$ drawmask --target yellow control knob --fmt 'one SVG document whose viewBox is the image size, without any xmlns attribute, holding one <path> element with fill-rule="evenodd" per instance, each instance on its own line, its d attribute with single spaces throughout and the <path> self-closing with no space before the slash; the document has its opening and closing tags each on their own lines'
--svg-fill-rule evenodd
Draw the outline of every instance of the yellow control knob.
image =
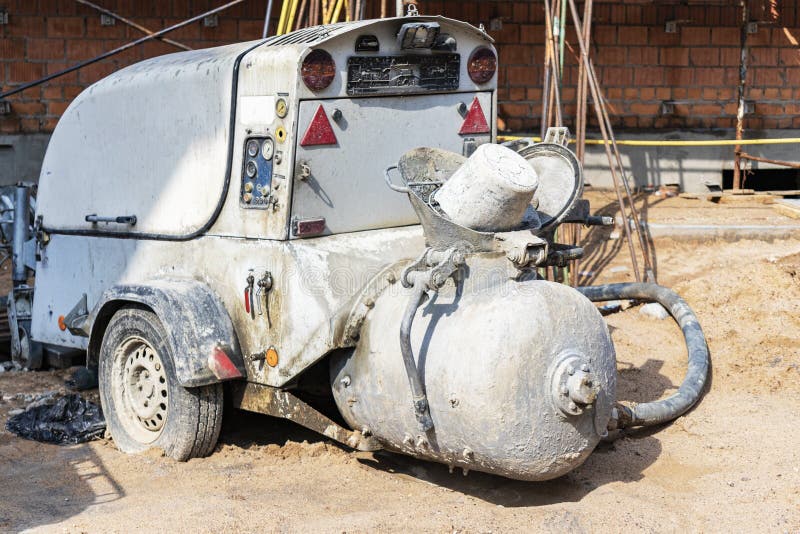
<svg viewBox="0 0 800 534">
<path fill-rule="evenodd" d="M 253 184 L 250 182 L 248 182 L 244 184 L 244 189 L 246 193 L 249 193 L 253 191 Z"/>
</svg>

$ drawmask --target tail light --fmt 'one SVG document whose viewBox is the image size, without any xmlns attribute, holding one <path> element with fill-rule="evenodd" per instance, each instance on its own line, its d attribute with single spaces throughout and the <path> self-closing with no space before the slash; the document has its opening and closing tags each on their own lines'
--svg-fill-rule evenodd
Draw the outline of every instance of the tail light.
<svg viewBox="0 0 800 534">
<path fill-rule="evenodd" d="M 491 80 L 495 73 L 497 68 L 497 59 L 494 53 L 491 49 L 484 47 L 480 47 L 473 52 L 468 63 L 468 73 L 473 82 L 480 84 L 484 84 Z"/>
<path fill-rule="evenodd" d="M 328 87 L 332 82 L 336 74 L 336 66 L 334 60 L 328 52 L 317 48 L 307 55 L 302 64 L 301 70 L 301 74 L 303 81 L 307 87 L 313 91 L 320 91 Z"/>
</svg>

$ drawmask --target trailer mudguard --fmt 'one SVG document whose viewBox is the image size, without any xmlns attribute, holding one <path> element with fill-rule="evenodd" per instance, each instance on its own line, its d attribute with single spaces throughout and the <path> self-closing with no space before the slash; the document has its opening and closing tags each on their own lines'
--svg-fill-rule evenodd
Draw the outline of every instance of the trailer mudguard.
<svg viewBox="0 0 800 534">
<path fill-rule="evenodd" d="M 173 356 L 177 377 L 183 387 L 197 387 L 246 376 L 245 366 L 234 327 L 227 310 L 213 291 L 205 284 L 196 280 L 176 279 L 149 280 L 139 284 L 113 286 L 104 292 L 85 323 L 90 327 L 88 355 L 89 364 L 97 364 L 106 327 L 116 311 L 130 305 L 144 306 L 151 309 L 159 318 L 168 335 L 173 351 Z"/>
</svg>

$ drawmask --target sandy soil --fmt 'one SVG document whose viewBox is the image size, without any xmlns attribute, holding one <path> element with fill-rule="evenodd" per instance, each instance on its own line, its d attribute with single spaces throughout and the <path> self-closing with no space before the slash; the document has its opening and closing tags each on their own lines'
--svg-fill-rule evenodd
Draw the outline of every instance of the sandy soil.
<svg viewBox="0 0 800 534">
<path fill-rule="evenodd" d="M 182 532 L 271 531 L 355 532 L 372 531 L 493 532 L 634 530 L 655 531 L 748 531 L 793 532 L 800 530 L 800 356 L 800 240 L 691 243 L 655 241 L 659 282 L 675 288 L 694 307 L 708 338 L 714 366 L 708 391 L 696 409 L 667 427 L 632 433 L 611 444 L 602 444 L 578 470 L 548 483 L 523 483 L 477 473 L 449 473 L 446 467 L 389 454 L 352 453 L 283 420 L 228 411 L 219 449 L 209 458 L 180 464 L 154 454 L 127 456 L 118 452 L 109 440 L 65 448 L 29 442 L 0 431 L 0 530 L 131 532 L 138 529 Z M 669 320 L 661 321 L 642 316 L 636 307 L 607 317 L 618 352 L 621 400 L 646 401 L 670 394 L 682 380 L 686 355 L 676 326 Z M 626 252 L 619 241 L 606 241 L 604 232 L 594 231 L 588 237 L 589 260 L 581 267 L 585 281 L 593 283 L 633 280 Z M 0 396 L 62 389 L 66 371 L 33 373 L 7 372 L 0 375 Z M 702 208 L 702 217 L 723 221 L 736 216 L 723 207 L 682 200 L 663 204 L 686 219 L 693 208 Z M 0 421 L 25 401 L 0 402 Z M 769 206 L 750 206 L 767 217 Z"/>
</svg>

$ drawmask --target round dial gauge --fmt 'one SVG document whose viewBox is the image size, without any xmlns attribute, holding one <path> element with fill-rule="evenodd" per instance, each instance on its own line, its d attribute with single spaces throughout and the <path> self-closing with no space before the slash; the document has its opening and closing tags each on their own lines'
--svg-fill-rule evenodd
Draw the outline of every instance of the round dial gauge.
<svg viewBox="0 0 800 534">
<path fill-rule="evenodd" d="M 258 154 L 259 150 L 259 144 L 257 140 L 250 140 L 247 144 L 247 150 L 248 156 L 253 157 L 254 157 Z"/>
<path fill-rule="evenodd" d="M 263 158 L 267 160 L 272 159 L 274 152 L 274 143 L 271 138 L 264 139 L 261 149 L 261 153 Z"/>
<path fill-rule="evenodd" d="M 257 173 L 257 167 L 255 163 L 256 162 L 250 161 L 246 163 L 246 173 L 248 177 L 253 178 Z"/>
</svg>

